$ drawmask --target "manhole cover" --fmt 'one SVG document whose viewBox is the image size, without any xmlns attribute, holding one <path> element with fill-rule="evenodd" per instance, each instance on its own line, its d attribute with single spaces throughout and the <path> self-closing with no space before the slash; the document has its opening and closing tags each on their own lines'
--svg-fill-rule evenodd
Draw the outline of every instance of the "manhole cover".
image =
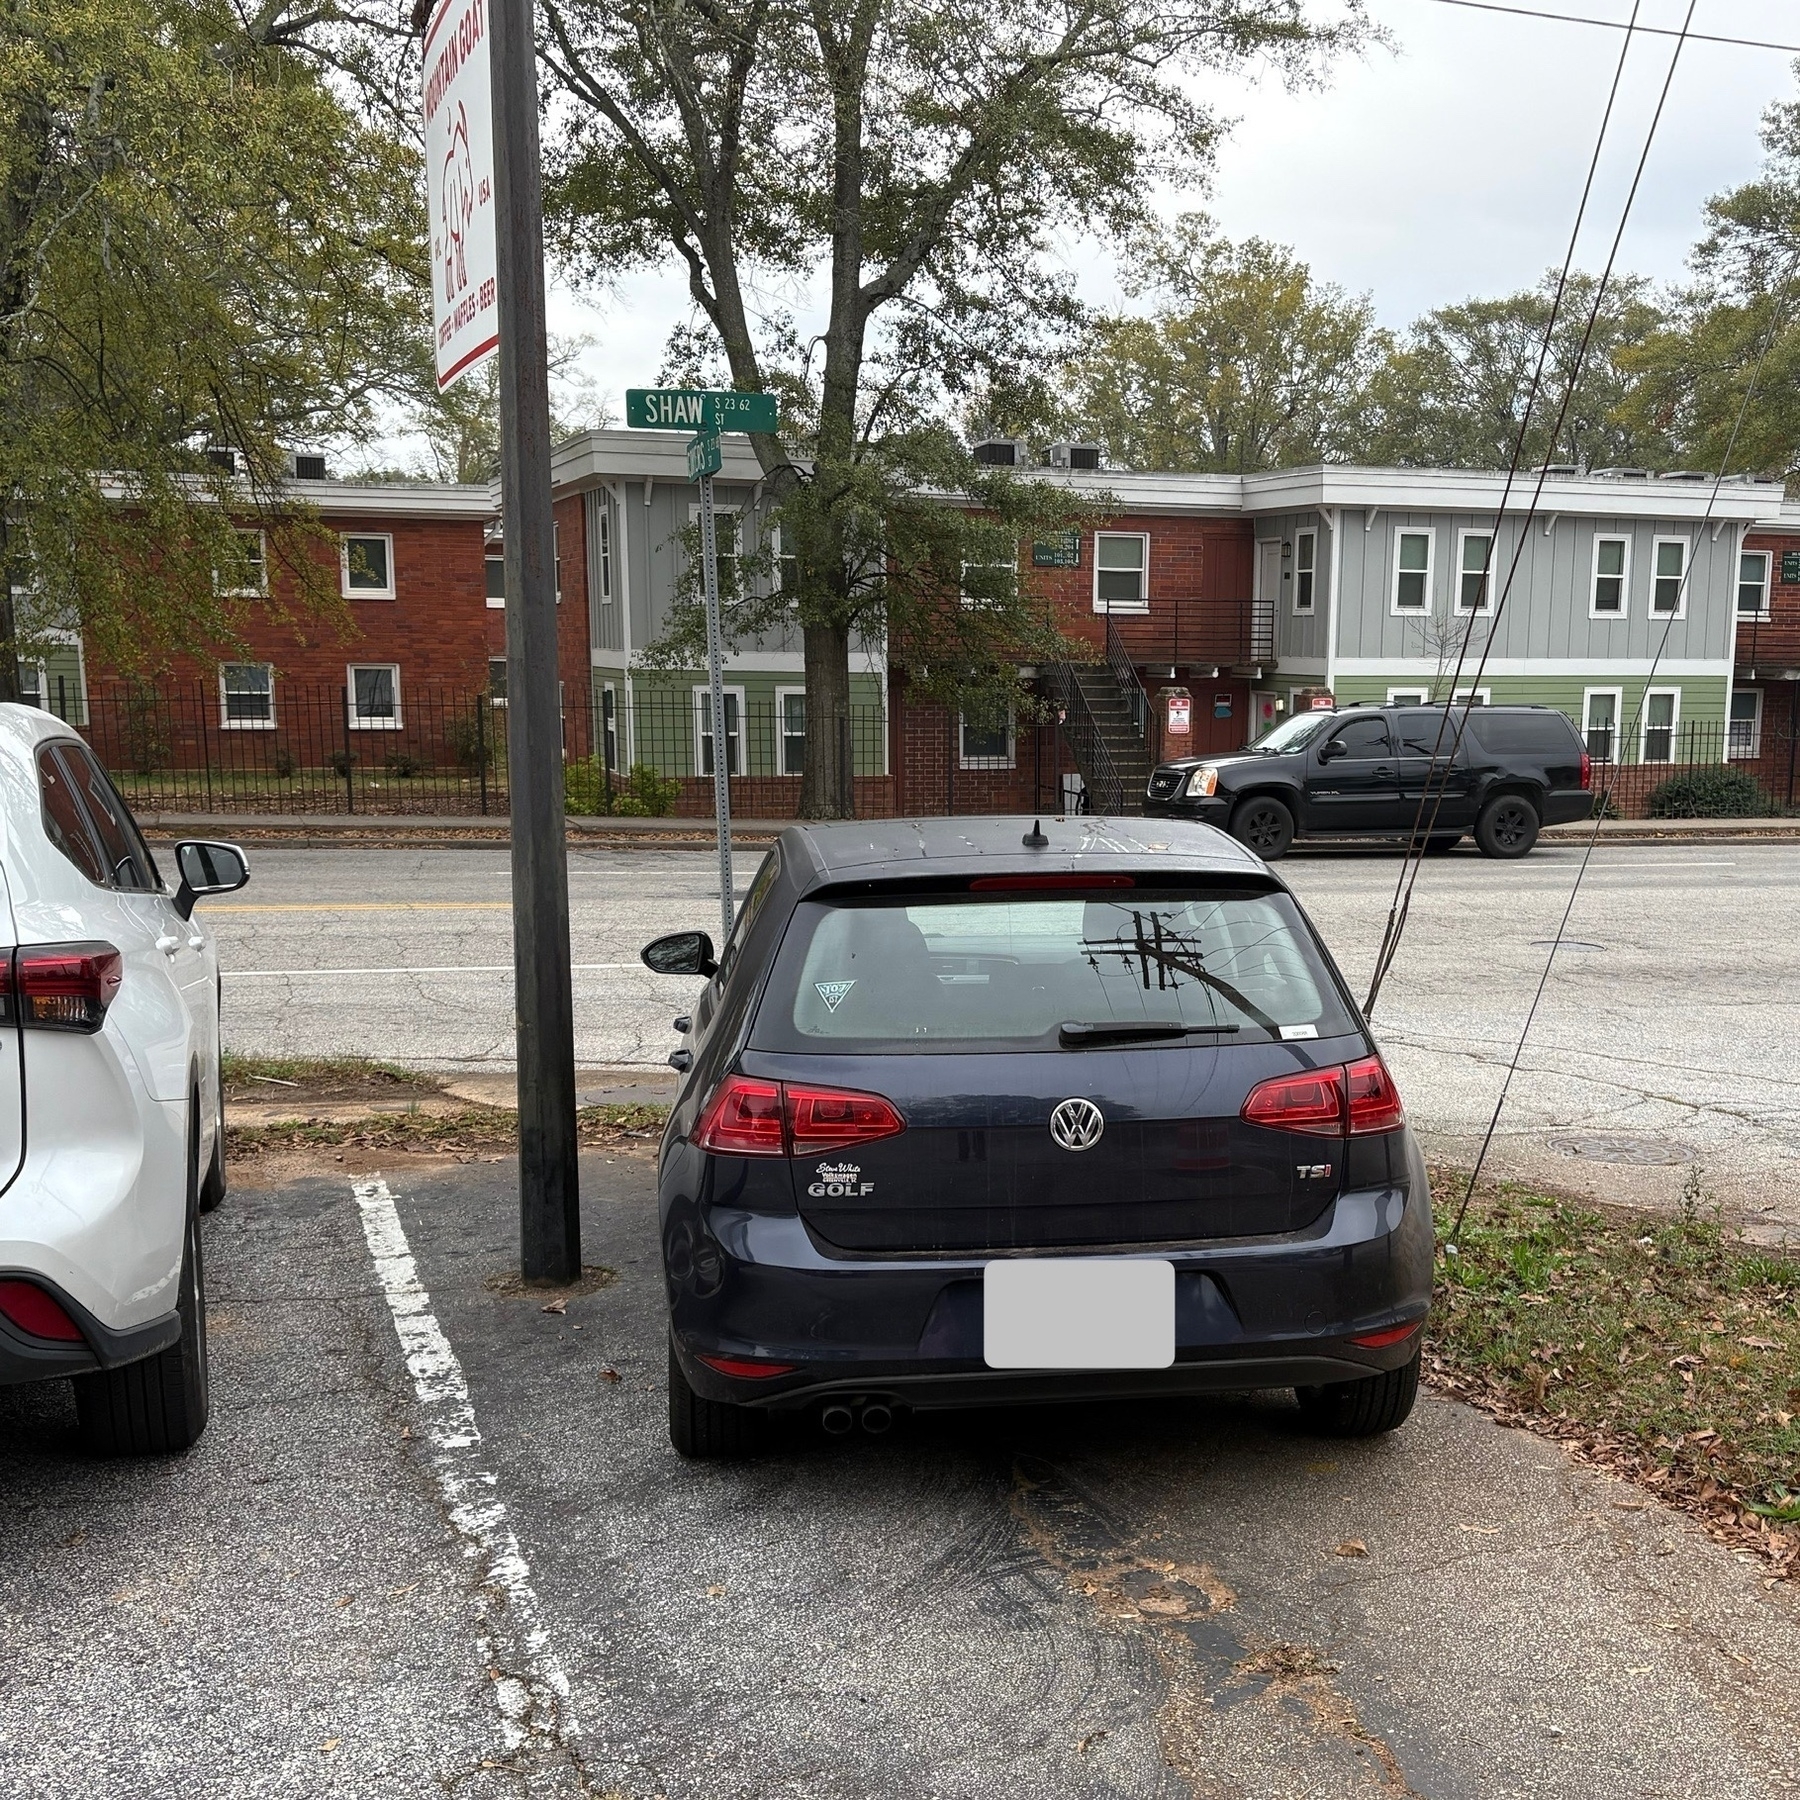
<svg viewBox="0 0 1800 1800">
<path fill-rule="evenodd" d="M 1548 950 L 1554 947 L 1560 952 L 1571 951 L 1602 952 L 1608 947 L 1602 944 L 1564 938 L 1558 946 L 1555 940 L 1532 940 L 1530 947 Z"/>
<path fill-rule="evenodd" d="M 1549 1140 L 1550 1148 L 1566 1155 L 1617 1164 L 1645 1166 L 1674 1166 L 1691 1162 L 1695 1154 L 1689 1148 L 1669 1140 L 1614 1134 L 1598 1133 L 1557 1137 Z"/>
</svg>

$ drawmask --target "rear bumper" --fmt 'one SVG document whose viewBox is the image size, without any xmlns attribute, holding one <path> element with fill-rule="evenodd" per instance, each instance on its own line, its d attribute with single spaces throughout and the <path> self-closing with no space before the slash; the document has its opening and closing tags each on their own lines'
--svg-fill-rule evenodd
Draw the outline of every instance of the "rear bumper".
<svg viewBox="0 0 1800 1800">
<path fill-rule="evenodd" d="M 173 1311 L 130 1329 L 113 1331 L 63 1289 L 34 1270 L 0 1267 L 0 1280 L 25 1279 L 51 1293 L 84 1335 L 81 1343 L 36 1338 L 20 1331 L 0 1316 L 0 1387 L 78 1375 L 132 1363 L 157 1353 L 178 1341 L 182 1332 L 179 1314 Z"/>
<path fill-rule="evenodd" d="M 1544 825 L 1558 825 L 1583 821 L 1591 818 L 1596 796 L 1588 791 L 1552 793 L 1546 796 L 1542 821 Z"/>
<path fill-rule="evenodd" d="M 920 1409 L 1310 1385 L 1356 1378 L 1403 1365 L 1416 1350 L 1417 1337 L 1377 1351 L 1352 1345 L 1349 1338 L 1424 1317 L 1429 1305 L 1434 1247 L 1426 1176 L 1416 1145 L 1408 1144 L 1408 1183 L 1343 1195 L 1312 1228 L 1288 1236 L 1125 1255 L 1166 1255 L 1176 1270 L 1176 1361 L 1171 1368 L 1145 1371 L 994 1371 L 983 1358 L 983 1269 L 990 1258 L 845 1260 L 822 1253 L 799 1217 L 674 1205 L 665 1216 L 665 1246 L 684 1232 L 669 1280 L 673 1342 L 687 1380 L 703 1397 L 778 1410 L 802 1409 L 831 1394 L 882 1398 Z M 727 1378 L 699 1360 L 702 1354 L 794 1364 L 794 1372 L 766 1379 Z"/>
</svg>

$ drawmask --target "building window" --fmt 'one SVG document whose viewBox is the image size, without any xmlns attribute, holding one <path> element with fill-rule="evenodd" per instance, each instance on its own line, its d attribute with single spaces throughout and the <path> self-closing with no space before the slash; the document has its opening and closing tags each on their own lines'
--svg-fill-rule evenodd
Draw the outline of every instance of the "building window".
<svg viewBox="0 0 1800 1800">
<path fill-rule="evenodd" d="M 995 719 L 972 721 L 965 715 L 959 714 L 959 765 L 964 770 L 1008 770 L 1015 766 L 1014 720 L 1009 712 Z"/>
<path fill-rule="evenodd" d="M 774 544 L 777 591 L 788 598 L 790 606 L 797 606 L 800 592 L 800 572 L 797 537 L 791 527 L 779 522 L 775 527 Z"/>
<path fill-rule="evenodd" d="M 1673 760 L 1674 742 L 1679 719 L 1680 690 L 1651 688 L 1645 696 L 1639 760 L 1646 763 L 1665 763 Z"/>
<path fill-rule="evenodd" d="M 347 669 L 351 728 L 398 730 L 401 724 L 398 664 L 352 665 Z"/>
<path fill-rule="evenodd" d="M 696 739 L 696 765 L 702 775 L 710 777 L 714 772 L 711 693 L 709 687 L 695 686 L 693 690 Z M 726 771 L 729 776 L 742 774 L 740 724 L 744 703 L 744 689 L 725 688 Z"/>
<path fill-rule="evenodd" d="M 1726 754 L 1729 759 L 1756 759 L 1760 754 L 1760 725 L 1762 694 L 1759 688 L 1743 688 L 1732 691 Z"/>
<path fill-rule="evenodd" d="M 1311 530 L 1296 533 L 1294 557 L 1294 589 L 1293 612 L 1298 615 L 1313 614 L 1315 607 L 1316 562 L 1316 533 Z"/>
<path fill-rule="evenodd" d="M 736 508 L 714 506 L 715 572 L 721 603 L 728 603 L 738 596 L 739 517 Z M 690 523 L 693 528 L 696 572 L 700 574 L 699 553 L 701 548 L 702 508 L 697 503 L 690 506 Z"/>
<path fill-rule="evenodd" d="M 1586 747 L 1590 756 L 1599 761 L 1613 761 L 1617 756 L 1619 719 L 1622 709 L 1622 690 L 1616 689 L 1587 689 L 1584 695 L 1584 727 Z"/>
<path fill-rule="evenodd" d="M 1768 618 L 1770 614 L 1771 553 L 1763 551 L 1741 553 L 1737 595 L 1737 611 L 1740 616 Z"/>
<path fill-rule="evenodd" d="M 1429 703 L 1429 695 L 1426 689 L 1389 688 L 1387 692 L 1386 705 L 1394 706 L 1422 707 Z"/>
<path fill-rule="evenodd" d="M 263 595 L 267 593 L 266 545 L 265 534 L 260 530 L 239 529 L 235 534 L 239 544 L 244 578 L 242 584 L 221 589 L 225 594 L 242 596 Z"/>
<path fill-rule="evenodd" d="M 620 766 L 618 750 L 618 725 L 616 688 L 612 683 L 602 684 L 601 693 L 602 748 L 604 767 L 615 772 Z"/>
<path fill-rule="evenodd" d="M 1464 704 L 1478 706 L 1486 706 L 1491 704 L 1491 690 L 1485 686 L 1471 689 L 1456 689 L 1453 695 L 1453 704 Z"/>
<path fill-rule="evenodd" d="M 961 565 L 960 598 L 965 609 L 990 609 L 1003 606 L 1013 598 L 1017 582 L 1017 570 L 1015 564 L 1003 562 L 988 563 L 964 561 Z"/>
<path fill-rule="evenodd" d="M 610 510 L 608 505 L 603 499 L 597 509 L 597 520 L 600 603 L 607 606 L 612 600 L 612 587 Z"/>
<path fill-rule="evenodd" d="M 560 527 L 553 523 L 553 579 L 555 599 L 559 605 L 562 598 L 560 571 L 561 567 L 560 556 Z"/>
<path fill-rule="evenodd" d="M 1688 545 L 1685 539 L 1657 539 L 1654 546 L 1655 570 L 1651 610 L 1656 616 L 1681 617 L 1684 613 Z"/>
<path fill-rule="evenodd" d="M 1148 610 L 1147 579 L 1149 536 L 1138 533 L 1098 532 L 1095 536 L 1095 572 L 1094 609 L 1098 614 L 1112 611 L 1143 612 Z"/>
<path fill-rule="evenodd" d="M 1623 617 L 1626 612 L 1626 592 L 1628 569 L 1628 539 L 1617 536 L 1598 536 L 1595 540 L 1590 616 Z"/>
<path fill-rule="evenodd" d="M 220 666 L 221 697 L 221 725 L 227 729 L 271 729 L 274 724 L 273 689 L 273 667 L 266 664 L 231 663 Z"/>
<path fill-rule="evenodd" d="M 485 556 L 485 582 L 486 604 L 489 609 L 503 609 L 505 604 L 505 563 L 503 554 L 490 553 Z"/>
<path fill-rule="evenodd" d="M 777 688 L 776 695 L 779 748 L 778 768 L 783 775 L 799 776 L 804 772 L 806 707 L 804 688 Z"/>
<path fill-rule="evenodd" d="M 488 658 L 488 695 L 493 706 L 505 706 L 507 699 L 507 660 L 505 656 Z"/>
<path fill-rule="evenodd" d="M 345 598 L 362 599 L 392 599 L 396 596 L 393 575 L 393 540 L 390 534 L 346 534 L 340 538 L 342 593 Z"/>
<path fill-rule="evenodd" d="M 1431 577 L 1432 533 L 1404 530 L 1396 534 L 1392 607 L 1396 613 L 1426 613 L 1429 609 Z"/>
<path fill-rule="evenodd" d="M 1458 610 L 1464 613 L 1490 611 L 1491 575 L 1489 567 L 1493 541 L 1490 534 L 1470 531 L 1460 533 Z"/>
</svg>

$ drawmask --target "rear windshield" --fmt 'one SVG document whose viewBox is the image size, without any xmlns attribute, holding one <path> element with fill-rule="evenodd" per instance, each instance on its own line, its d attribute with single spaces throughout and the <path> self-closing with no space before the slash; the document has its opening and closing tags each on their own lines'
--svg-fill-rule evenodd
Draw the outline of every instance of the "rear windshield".
<svg viewBox="0 0 1800 1800">
<path fill-rule="evenodd" d="M 1474 707 L 1469 714 L 1468 729 L 1483 749 L 1495 754 L 1518 753 L 1563 756 L 1579 755 L 1581 747 L 1572 725 L 1564 714 L 1553 712 L 1534 714 L 1488 712 Z"/>
<path fill-rule="evenodd" d="M 751 1039 L 757 1049 L 835 1053 L 1058 1047 L 1064 1025 L 1160 1024 L 1225 1028 L 1215 1041 L 1264 1041 L 1334 1036 L 1356 1029 L 1306 923 L 1285 893 L 1131 891 L 1106 896 L 933 894 L 886 901 L 863 897 L 802 903 L 788 930 Z"/>
</svg>

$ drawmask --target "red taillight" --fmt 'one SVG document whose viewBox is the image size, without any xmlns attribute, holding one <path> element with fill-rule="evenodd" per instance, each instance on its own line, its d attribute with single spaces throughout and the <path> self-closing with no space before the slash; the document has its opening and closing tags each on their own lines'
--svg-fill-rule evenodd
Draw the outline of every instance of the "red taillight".
<svg viewBox="0 0 1800 1800">
<path fill-rule="evenodd" d="M 1260 1083 L 1247 1098 L 1240 1114 L 1245 1121 L 1270 1128 L 1327 1136 L 1342 1136 L 1344 1127 L 1342 1071 L 1339 1067 L 1273 1078 Z"/>
<path fill-rule="evenodd" d="M 888 1100 L 873 1094 L 808 1085 L 784 1084 L 733 1075 L 725 1079 L 705 1110 L 692 1140 L 698 1148 L 715 1153 L 746 1156 L 810 1155 L 864 1144 L 903 1132 L 906 1123 Z"/>
<path fill-rule="evenodd" d="M 1349 1341 L 1355 1346 L 1367 1349 L 1382 1349 L 1401 1342 L 1417 1333 L 1423 1324 L 1423 1320 L 1416 1320 L 1407 1323 L 1352 1337 Z"/>
<path fill-rule="evenodd" d="M 64 944 L 20 946 L 12 955 L 12 997 L 21 1025 L 92 1034 L 101 1028 L 107 1010 L 122 983 L 122 958 L 119 951 L 105 942 L 81 942 Z"/>
<path fill-rule="evenodd" d="M 722 1374 L 740 1379 L 765 1379 L 792 1372 L 796 1365 L 762 1360 L 706 1355 L 698 1357 L 702 1363 Z"/>
<path fill-rule="evenodd" d="M 1584 790 L 1591 790 L 1592 784 L 1592 759 L 1589 752 L 1583 750 L 1581 754 L 1580 773 L 1580 787 Z"/>
<path fill-rule="evenodd" d="M 697 1147 L 711 1152 L 744 1156 L 782 1156 L 785 1150 L 781 1085 L 734 1075 L 725 1079 L 708 1105 L 693 1138 Z"/>
<path fill-rule="evenodd" d="M 82 1342 L 82 1333 L 57 1300 L 44 1290 L 31 1283 L 18 1280 L 0 1281 L 0 1314 L 27 1334 L 47 1340 L 67 1342 Z"/>
<path fill-rule="evenodd" d="M 1347 1066 L 1345 1071 L 1348 1091 L 1348 1128 L 1351 1135 L 1371 1134 L 1395 1130 L 1404 1125 L 1406 1115 L 1395 1083 L 1378 1056 L 1372 1056 Z"/>
<path fill-rule="evenodd" d="M 905 1129 L 904 1120 L 886 1099 L 872 1094 L 789 1084 L 786 1088 L 786 1109 L 792 1154 L 807 1155 L 856 1146 L 898 1134 Z"/>
<path fill-rule="evenodd" d="M 1372 1056 L 1351 1064 L 1272 1078 L 1261 1083 L 1248 1095 L 1240 1114 L 1246 1122 L 1275 1129 L 1321 1136 L 1362 1135 L 1397 1130 L 1406 1120 L 1397 1087 L 1379 1057 Z"/>
</svg>

